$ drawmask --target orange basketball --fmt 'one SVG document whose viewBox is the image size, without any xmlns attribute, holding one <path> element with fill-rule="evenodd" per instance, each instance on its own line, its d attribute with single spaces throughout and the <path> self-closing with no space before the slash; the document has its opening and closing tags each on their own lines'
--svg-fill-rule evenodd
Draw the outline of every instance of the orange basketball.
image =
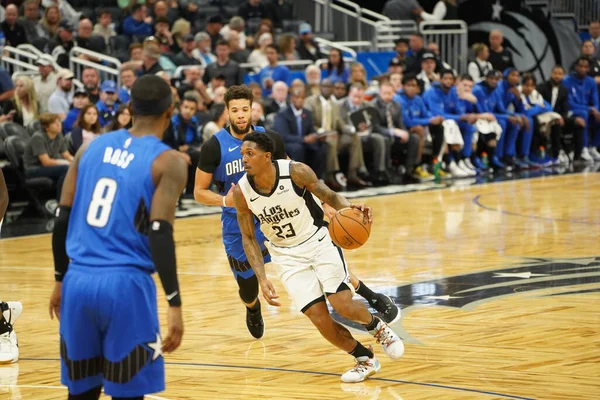
<svg viewBox="0 0 600 400">
<path fill-rule="evenodd" d="M 329 233 L 335 244 L 344 249 L 357 249 L 366 243 L 370 235 L 371 226 L 366 215 L 361 210 L 350 208 L 344 208 L 336 213 L 330 222 L 329 227 Z"/>
</svg>

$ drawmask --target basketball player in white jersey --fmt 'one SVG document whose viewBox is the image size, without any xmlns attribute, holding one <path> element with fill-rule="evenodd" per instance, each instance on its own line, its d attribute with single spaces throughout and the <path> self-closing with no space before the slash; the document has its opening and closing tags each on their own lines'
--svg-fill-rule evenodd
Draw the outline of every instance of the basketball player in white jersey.
<svg viewBox="0 0 600 400">
<path fill-rule="evenodd" d="M 270 305 L 279 306 L 278 295 L 266 276 L 262 252 L 255 236 L 254 217 L 258 219 L 261 229 L 268 241 L 267 246 L 274 263 L 281 267 L 281 280 L 291 298 L 328 341 L 355 357 L 356 365 L 342 376 L 343 382 L 361 382 L 381 368 L 370 346 L 366 347 L 352 337 L 350 332 L 331 318 L 325 300 L 326 296 L 334 309 L 343 317 L 361 323 L 383 348 L 389 358 L 398 359 L 404 354 L 404 344 L 385 322 L 369 312 L 364 303 L 351 300 L 354 292 L 341 249 L 333 244 L 323 217 L 322 203 L 326 203 L 337 210 L 348 207 L 360 209 L 372 220 L 371 209 L 361 205 L 353 205 L 318 180 L 313 170 L 304 164 L 287 160 L 277 160 L 273 162 L 274 143 L 267 135 L 251 133 L 245 136 L 241 147 L 242 159 L 246 173 L 232 190 L 245 253 L 251 266 L 255 273 L 264 297 Z"/>
<path fill-rule="evenodd" d="M 0 301 L 0 364 L 8 364 L 18 361 L 19 355 L 18 343 L 15 331 L 12 326 L 21 313 L 23 308 L 21 302 L 6 302 Z M 2 170 L 0 168 L 0 228 L 1 230 L 3 218 L 7 209 L 9 199 L 8 196 L 8 191 Z"/>
</svg>

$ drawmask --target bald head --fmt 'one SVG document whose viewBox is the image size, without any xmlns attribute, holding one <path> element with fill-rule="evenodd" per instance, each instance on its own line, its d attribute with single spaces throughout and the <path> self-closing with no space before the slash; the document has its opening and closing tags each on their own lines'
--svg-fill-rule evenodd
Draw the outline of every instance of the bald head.
<svg viewBox="0 0 600 400">
<path fill-rule="evenodd" d="M 496 29 L 491 31 L 489 37 L 490 47 L 493 49 L 500 49 L 503 43 L 503 35 L 501 31 Z"/>
<path fill-rule="evenodd" d="M 11 4 L 6 7 L 5 12 L 5 19 L 7 23 L 10 27 L 15 25 L 18 18 L 18 13 L 19 15 L 18 8 L 13 4 Z"/>
</svg>

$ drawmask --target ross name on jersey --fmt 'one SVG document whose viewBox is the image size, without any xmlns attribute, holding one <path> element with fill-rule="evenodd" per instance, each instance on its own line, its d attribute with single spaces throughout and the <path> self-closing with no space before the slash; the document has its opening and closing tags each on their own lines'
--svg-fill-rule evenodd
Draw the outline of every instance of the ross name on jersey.
<svg viewBox="0 0 600 400">
<path fill-rule="evenodd" d="M 228 163 L 225 165 L 226 171 L 226 175 L 230 176 L 240 172 L 244 172 L 244 168 L 243 163 L 241 159 L 237 159 Z"/>
<path fill-rule="evenodd" d="M 282 221 L 288 218 L 292 218 L 297 216 L 300 214 L 300 210 L 297 208 L 291 211 L 286 210 L 280 206 L 276 206 L 268 209 L 265 207 L 261 213 L 257 216 L 261 223 L 272 224 L 277 224 Z"/>
<path fill-rule="evenodd" d="M 129 152 L 126 150 L 118 149 L 114 149 L 111 147 L 107 147 L 104 154 L 103 163 L 114 165 L 123 169 L 128 167 L 135 156 L 134 154 Z"/>
</svg>

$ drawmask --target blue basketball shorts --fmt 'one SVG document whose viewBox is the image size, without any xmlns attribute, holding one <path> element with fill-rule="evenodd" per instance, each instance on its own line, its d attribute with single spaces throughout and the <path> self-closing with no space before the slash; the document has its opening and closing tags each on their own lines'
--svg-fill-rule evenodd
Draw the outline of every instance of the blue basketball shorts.
<svg viewBox="0 0 600 400">
<path fill-rule="evenodd" d="M 222 220 L 222 236 L 225 249 L 233 275 L 237 279 L 238 276 L 245 280 L 255 275 L 249 264 L 243 246 L 242 237 L 236 216 L 227 216 L 223 215 Z M 255 229 L 255 234 L 261 250 L 263 254 L 265 264 L 271 262 L 271 258 L 264 244 L 266 239 L 260 228 L 260 226 L 257 222 Z"/>
<path fill-rule="evenodd" d="M 106 395 L 119 397 L 136 397 L 163 391 L 165 387 L 164 362 L 162 355 L 156 299 L 156 288 L 151 275 L 135 267 L 82 267 L 71 264 L 62 284 L 61 318 L 60 322 L 61 382 L 68 387 L 71 394 L 80 394 L 103 384 Z"/>
</svg>

